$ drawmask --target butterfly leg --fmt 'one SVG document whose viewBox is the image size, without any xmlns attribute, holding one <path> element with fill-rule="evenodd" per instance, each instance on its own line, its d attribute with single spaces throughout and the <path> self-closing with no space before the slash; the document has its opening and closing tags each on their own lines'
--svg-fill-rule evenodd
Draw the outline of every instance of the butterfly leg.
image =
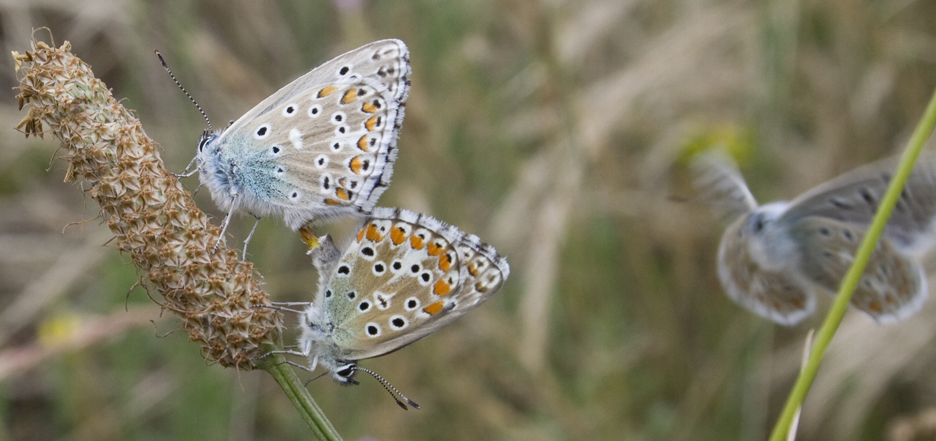
<svg viewBox="0 0 936 441">
<path fill-rule="evenodd" d="M 266 353 L 258 358 L 263 358 L 271 355 L 280 354 L 297 356 L 308 357 L 311 352 L 312 348 L 312 344 L 310 342 L 302 351 L 284 350 L 271 351 Z M 313 362 L 313 370 L 315 365 L 317 365 L 317 355 Z"/>
<path fill-rule="evenodd" d="M 275 351 L 271 351 L 264 354 L 258 358 L 264 358 L 268 356 L 277 354 L 297 356 L 308 356 L 308 354 L 300 351 L 286 350 L 279 350 Z"/>
<path fill-rule="evenodd" d="M 197 166 L 194 170 L 190 170 L 195 163 L 199 156 L 195 156 L 190 162 L 182 172 L 183 173 L 171 173 L 177 178 L 185 178 L 190 177 L 199 171 L 198 170 Z"/>
<path fill-rule="evenodd" d="M 305 311 L 290 308 L 289 306 L 302 305 L 308 305 L 307 303 L 299 302 L 292 302 L 288 303 L 272 303 L 269 305 L 254 305 L 255 308 L 265 308 L 289 312 L 297 314 L 301 314 Z"/>
<path fill-rule="evenodd" d="M 271 302 L 271 305 L 278 306 L 307 306 L 311 304 L 313 302 Z"/>
<path fill-rule="evenodd" d="M 237 199 L 238 195 L 235 195 L 234 203 L 232 203 L 231 208 L 222 223 L 222 227 L 219 238 L 211 252 L 215 252 L 220 244 L 225 241 L 225 233 L 227 228 L 229 224 L 234 211 L 237 206 Z"/>
<path fill-rule="evenodd" d="M 244 242 L 244 246 L 242 254 L 242 260 L 246 260 L 247 252 L 247 247 L 260 221 L 261 217 L 255 214 L 247 212 L 251 215 L 256 219 L 255 223 L 247 237 Z"/>
<path fill-rule="evenodd" d="M 314 372 L 315 368 L 316 367 L 311 367 L 311 368 L 301 364 L 287 360 L 285 363 L 286 364 L 302 369 L 309 372 Z"/>
</svg>

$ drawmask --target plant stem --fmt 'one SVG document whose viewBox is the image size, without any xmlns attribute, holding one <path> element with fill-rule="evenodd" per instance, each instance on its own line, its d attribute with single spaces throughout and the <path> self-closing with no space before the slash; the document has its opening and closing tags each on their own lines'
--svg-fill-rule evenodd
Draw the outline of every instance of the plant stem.
<svg viewBox="0 0 936 441">
<path fill-rule="evenodd" d="M 278 354 L 273 356 L 266 357 L 255 362 L 256 367 L 265 370 L 271 374 L 286 394 L 296 409 L 312 430 L 315 436 L 321 441 L 341 441 L 341 437 L 314 400 L 303 383 L 286 362 L 282 355 Z"/>
</svg>

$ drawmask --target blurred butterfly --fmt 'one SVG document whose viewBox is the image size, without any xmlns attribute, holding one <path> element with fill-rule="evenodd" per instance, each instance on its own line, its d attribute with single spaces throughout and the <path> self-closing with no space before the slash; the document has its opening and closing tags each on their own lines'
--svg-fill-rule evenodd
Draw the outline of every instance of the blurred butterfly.
<svg viewBox="0 0 936 441">
<path fill-rule="evenodd" d="M 896 158 L 880 161 L 849 172 L 808 191 L 791 202 L 774 202 L 759 207 L 733 162 L 724 156 L 710 152 L 699 157 L 693 164 L 696 177 L 695 183 L 704 201 L 713 203 L 718 211 L 734 219 L 722 237 L 718 253 L 718 276 L 729 297 L 749 310 L 783 325 L 795 325 L 815 310 L 815 289 L 836 292 L 850 266 L 890 181 L 897 164 Z M 934 218 L 936 214 L 936 157 L 923 155 L 917 163 L 851 300 L 852 305 L 870 316 L 879 323 L 890 323 L 906 318 L 920 309 L 928 296 L 927 279 L 919 259 L 934 245 Z"/>
<path fill-rule="evenodd" d="M 376 208 L 345 250 L 341 253 L 328 235 L 310 253 L 321 277 L 315 301 L 301 311 L 299 350 L 278 352 L 309 357 L 311 366 L 289 363 L 312 372 L 319 364 L 340 383 L 357 384 L 353 377 L 358 369 L 369 373 L 390 389 L 389 383 L 369 370 L 357 366 L 357 361 L 390 353 L 431 334 L 480 305 L 500 288 L 509 275 L 509 264 L 492 246 L 481 242 L 479 238 L 425 215 L 401 209 Z M 392 389 L 412 406 L 420 407 L 394 389 Z"/>
<path fill-rule="evenodd" d="M 409 51 L 403 41 L 391 39 L 373 42 L 336 57 L 295 80 L 261 102 L 223 131 L 205 131 L 199 141 L 196 161 L 201 183 L 208 188 L 215 203 L 228 214 L 223 223 L 222 237 L 233 212 L 245 211 L 257 217 L 272 214 L 283 217 L 289 227 L 296 230 L 312 220 L 369 213 L 389 183 L 397 154 L 396 145 L 410 83 Z"/>
</svg>

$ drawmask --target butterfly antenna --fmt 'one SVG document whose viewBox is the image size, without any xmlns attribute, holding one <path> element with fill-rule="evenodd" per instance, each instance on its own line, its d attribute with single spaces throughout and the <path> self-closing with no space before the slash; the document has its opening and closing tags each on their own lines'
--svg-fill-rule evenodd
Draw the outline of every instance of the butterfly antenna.
<svg viewBox="0 0 936 441">
<path fill-rule="evenodd" d="M 158 57 L 161 63 L 167 72 L 176 84 L 197 108 L 207 122 L 209 132 L 212 131 L 211 123 L 207 115 L 197 102 L 195 100 L 186 90 L 177 79 L 171 71 L 164 59 L 157 49 L 153 51 Z"/>
<path fill-rule="evenodd" d="M 393 398 L 399 406 L 405 410 L 408 410 L 407 406 L 396 397 L 397 394 L 404 399 L 408 404 L 416 409 L 421 409 L 420 405 L 408 398 L 386 380 L 374 372 L 359 366 L 354 366 L 353 369 L 363 371 L 369 374 L 379 381 Z"/>
</svg>

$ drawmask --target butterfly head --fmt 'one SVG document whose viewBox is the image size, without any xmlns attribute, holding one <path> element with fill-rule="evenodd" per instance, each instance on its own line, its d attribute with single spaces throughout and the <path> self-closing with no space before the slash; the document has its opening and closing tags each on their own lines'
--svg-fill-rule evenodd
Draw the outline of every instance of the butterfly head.
<svg viewBox="0 0 936 441">
<path fill-rule="evenodd" d="M 198 149 L 198 154 L 206 153 L 205 152 L 207 148 L 209 154 L 213 150 L 217 150 L 217 144 L 214 144 L 214 141 L 218 138 L 220 134 L 209 129 L 206 129 L 202 134 L 199 139 L 197 147 Z"/>
<path fill-rule="evenodd" d="M 333 379 L 342 384 L 357 384 L 353 377 L 358 365 L 352 361 L 342 359 L 334 355 L 339 351 L 333 338 L 336 327 L 334 323 L 326 318 L 321 309 L 311 305 L 301 315 L 299 324 L 302 334 L 300 338 L 300 346 L 309 349 L 309 354 L 317 360 L 313 364 L 319 363 L 332 374 Z"/>
<path fill-rule="evenodd" d="M 762 206 L 750 213 L 744 222 L 742 233 L 749 236 L 754 237 L 768 233 L 771 229 L 772 225 L 780 218 L 790 205 L 786 202 L 774 202 Z"/>
<path fill-rule="evenodd" d="M 243 195 L 242 187 L 243 183 L 239 176 L 237 166 L 229 157 L 221 154 L 222 142 L 219 141 L 222 131 L 205 130 L 198 141 L 198 151 L 196 155 L 197 166 L 201 183 L 209 188 L 213 201 L 223 210 L 229 212 L 244 204 L 243 200 L 238 201 L 238 197 Z"/>
<path fill-rule="evenodd" d="M 335 369 L 331 371 L 332 378 L 339 383 L 346 385 L 357 385 L 360 383 L 353 378 L 359 367 L 353 362 L 340 360 L 338 365 Z"/>
<path fill-rule="evenodd" d="M 789 237 L 787 229 L 781 223 L 781 219 L 789 206 L 789 202 L 775 202 L 759 207 L 742 220 L 737 231 L 738 239 L 747 245 L 746 254 L 762 267 L 772 271 L 782 270 L 792 264 L 791 258 L 797 255 L 796 245 Z"/>
</svg>

